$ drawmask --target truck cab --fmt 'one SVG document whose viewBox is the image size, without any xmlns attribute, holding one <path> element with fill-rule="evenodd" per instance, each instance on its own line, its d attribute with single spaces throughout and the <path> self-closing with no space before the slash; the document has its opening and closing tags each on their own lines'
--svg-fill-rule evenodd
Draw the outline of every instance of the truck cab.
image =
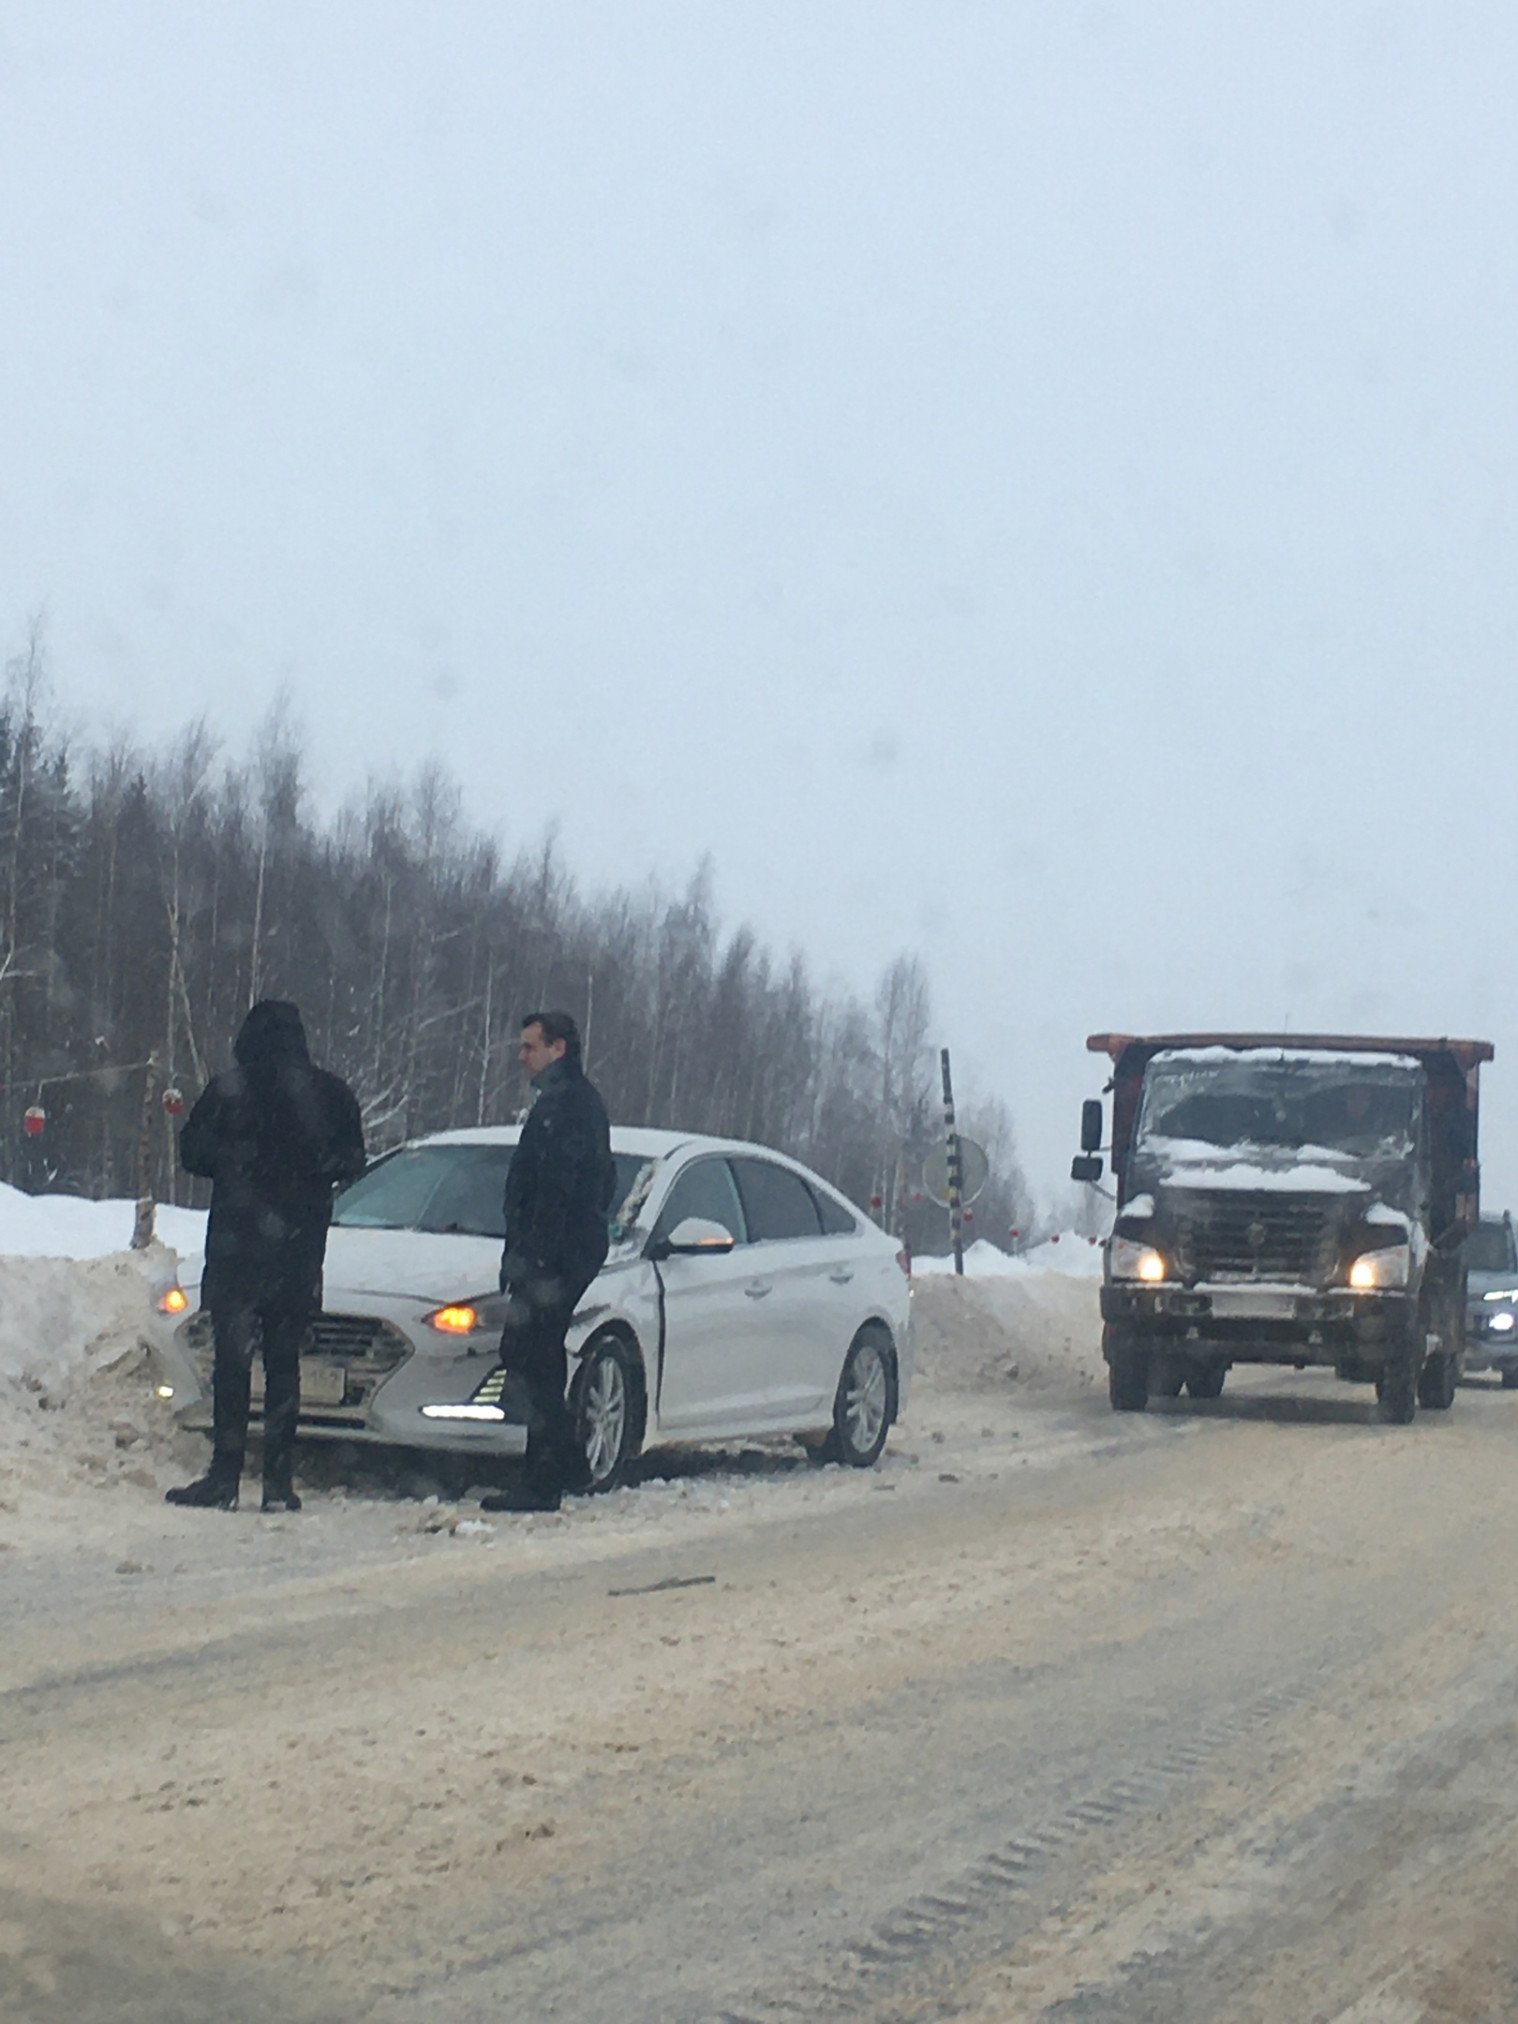
<svg viewBox="0 0 1518 2024">
<path fill-rule="evenodd" d="M 1465 1241 L 1478 1222 L 1477 1077 L 1494 1050 L 1484 1041 L 1250 1034 L 1102 1035 L 1087 1041 L 1113 1063 L 1110 1155 L 1117 1186 L 1117 1217 L 1105 1250 L 1102 1312 L 1112 1405 L 1119 1411 L 1143 1410 L 1153 1394 L 1216 1398 L 1234 1364 L 1324 1365 L 1346 1380 L 1374 1383 L 1384 1419 L 1400 1423 L 1451 1404 L 1466 1352 Z M 1074 1178 L 1099 1181 L 1102 1111 L 1088 1104 Z"/>
</svg>

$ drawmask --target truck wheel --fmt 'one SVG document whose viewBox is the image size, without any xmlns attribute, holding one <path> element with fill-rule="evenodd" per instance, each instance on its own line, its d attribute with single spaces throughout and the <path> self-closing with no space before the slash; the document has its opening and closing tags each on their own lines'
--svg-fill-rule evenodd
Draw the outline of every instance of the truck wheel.
<svg viewBox="0 0 1518 2024">
<path fill-rule="evenodd" d="M 1227 1365 L 1219 1363 L 1193 1366 L 1187 1380 L 1187 1390 L 1192 1400 L 1209 1400 L 1218 1398 L 1223 1391 L 1227 1370 Z"/>
<path fill-rule="evenodd" d="M 1509 1364 L 1502 1367 L 1500 1374 L 1502 1387 L 1506 1389 L 1513 1389 L 1518 1388 L 1518 1365 Z"/>
<path fill-rule="evenodd" d="M 1104 1351 L 1109 1367 L 1109 1394 L 1113 1410 L 1123 1412 L 1142 1412 L 1147 1408 L 1150 1386 L 1150 1353 L 1136 1343 L 1133 1337 L 1109 1326 L 1105 1332 Z"/>
<path fill-rule="evenodd" d="M 1151 1362 L 1149 1390 L 1151 1396 L 1172 1399 L 1179 1398 L 1184 1386 L 1186 1377 L 1186 1366 L 1177 1358 L 1166 1356 L 1157 1356 Z"/>
<path fill-rule="evenodd" d="M 1418 1403 L 1427 1410 L 1448 1410 L 1453 1404 L 1457 1386 L 1457 1361 L 1454 1353 L 1440 1352 L 1427 1357 L 1418 1381 Z"/>
<path fill-rule="evenodd" d="M 1419 1390 L 1419 1366 L 1418 1351 L 1422 1337 L 1410 1335 L 1406 1340 L 1392 1344 L 1376 1381 L 1376 1390 L 1382 1420 L 1389 1424 L 1410 1424 L 1415 1417 Z"/>
</svg>

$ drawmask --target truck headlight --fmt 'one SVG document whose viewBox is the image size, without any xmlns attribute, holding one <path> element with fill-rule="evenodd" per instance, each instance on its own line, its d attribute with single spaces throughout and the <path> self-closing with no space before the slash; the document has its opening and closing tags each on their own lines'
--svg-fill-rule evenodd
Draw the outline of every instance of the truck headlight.
<svg viewBox="0 0 1518 2024">
<path fill-rule="evenodd" d="M 1510 1309 L 1504 1309 L 1488 1317 L 1486 1325 L 1489 1333 L 1510 1333 L 1518 1323 L 1518 1319 Z"/>
<path fill-rule="evenodd" d="M 1373 1290 L 1405 1287 L 1410 1279 L 1411 1251 L 1408 1245 L 1396 1245 L 1363 1253 L 1350 1264 L 1347 1277 L 1349 1286 L 1356 1290 Z"/>
<path fill-rule="evenodd" d="M 1168 1269 L 1164 1255 L 1151 1245 L 1125 1237 L 1113 1236 L 1109 1246 L 1109 1266 L 1113 1278 L 1134 1279 L 1153 1284 L 1166 1280 Z"/>
</svg>

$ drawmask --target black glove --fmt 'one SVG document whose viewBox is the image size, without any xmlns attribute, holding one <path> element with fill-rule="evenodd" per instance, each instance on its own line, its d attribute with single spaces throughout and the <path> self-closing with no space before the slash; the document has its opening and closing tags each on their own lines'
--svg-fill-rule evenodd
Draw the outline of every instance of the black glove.
<svg viewBox="0 0 1518 2024">
<path fill-rule="evenodd" d="M 523 1287 L 536 1275 L 537 1269 L 534 1262 L 525 1252 L 508 1249 L 503 1255 L 499 1278 L 499 1287 L 503 1292 L 514 1286 Z"/>
</svg>

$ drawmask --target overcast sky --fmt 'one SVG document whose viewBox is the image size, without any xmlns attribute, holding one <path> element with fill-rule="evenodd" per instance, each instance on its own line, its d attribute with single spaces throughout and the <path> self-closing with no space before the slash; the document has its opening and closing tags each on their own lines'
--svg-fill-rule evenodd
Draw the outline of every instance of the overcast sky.
<svg viewBox="0 0 1518 2024">
<path fill-rule="evenodd" d="M 904 944 L 929 963 L 944 1039 L 1014 1110 L 1029 1171 L 1047 1193 L 1068 1166 L 1080 1098 L 1100 1086 L 1087 1031 L 1240 1026 L 1477 1033 L 1499 1044 L 1484 1111 L 1488 1207 L 1518 1202 L 1518 918 L 1513 911 L 1518 317 L 1518 11 L 1510 2 L 926 4 L 252 0 L 0 0 L 0 647 L 45 608 L 58 692 L 86 721 L 161 737 L 204 709 L 237 745 L 287 685 L 324 803 L 432 753 L 456 770 L 472 815 L 513 843 L 558 820 L 569 861 L 590 879 L 683 878 L 710 851 L 723 913 L 860 987 Z"/>
</svg>

